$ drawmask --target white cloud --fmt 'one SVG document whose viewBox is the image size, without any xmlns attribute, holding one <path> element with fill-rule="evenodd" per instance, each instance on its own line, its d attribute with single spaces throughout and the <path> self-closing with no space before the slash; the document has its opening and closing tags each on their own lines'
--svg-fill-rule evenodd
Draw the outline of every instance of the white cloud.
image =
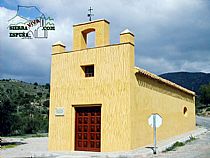
<svg viewBox="0 0 210 158">
<path fill-rule="evenodd" d="M 49 38 L 45 40 L 36 39 L 30 40 L 14 39 L 8 38 L 7 20 L 15 14 L 15 11 L 0 7 L 1 32 L 0 45 L 1 49 L 0 56 L 0 68 L 2 73 L 0 77 L 5 77 L 9 76 L 29 81 L 48 82 L 49 77 L 51 52 L 51 45 L 55 42 L 60 40 L 67 46 L 67 50 L 71 50 L 72 46 L 72 24 L 83 22 L 88 21 L 87 12 L 91 1 L 94 12 L 94 19 L 99 19 L 104 18 L 111 22 L 110 29 L 111 43 L 119 43 L 119 35 L 125 28 L 129 28 L 135 34 L 136 60 L 137 65 L 158 74 L 171 71 L 201 71 L 210 72 L 209 61 L 206 59 L 210 59 L 210 48 L 209 44 L 210 38 L 210 6 L 208 1 L 192 0 L 140 0 L 117 0 L 113 1 L 109 0 L 93 1 L 81 0 L 77 1 L 73 0 L 36 0 L 32 1 L 24 0 L 18 0 L 19 5 L 35 5 L 43 12 L 49 16 L 54 18 L 56 30 L 53 32 L 49 32 Z"/>
<path fill-rule="evenodd" d="M 180 70 L 183 71 L 189 71 L 189 72 L 193 70 L 195 72 L 201 72 L 199 71 L 204 72 L 209 72 L 210 68 L 210 64 L 209 62 L 195 61 L 191 62 L 187 61 L 185 61 L 181 67 Z"/>
<path fill-rule="evenodd" d="M 163 70 L 166 72 L 170 72 L 175 70 L 177 69 L 176 65 L 173 65 L 175 64 L 168 61 L 163 58 L 154 58 L 145 56 L 141 56 L 137 59 L 140 59 L 136 62 L 139 63 L 140 67 L 142 67 L 148 71 L 155 73 L 160 74 L 164 71 Z"/>
</svg>

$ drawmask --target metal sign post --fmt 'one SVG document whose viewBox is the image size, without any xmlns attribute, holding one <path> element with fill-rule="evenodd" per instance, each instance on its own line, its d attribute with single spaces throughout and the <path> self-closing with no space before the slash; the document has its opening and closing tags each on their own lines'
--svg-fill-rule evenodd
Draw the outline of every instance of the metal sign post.
<svg viewBox="0 0 210 158">
<path fill-rule="evenodd" d="M 157 153 L 156 149 L 157 151 L 157 141 L 156 137 L 157 133 L 157 128 L 161 126 L 162 124 L 162 119 L 160 115 L 156 114 L 152 114 L 152 116 L 151 114 L 148 120 L 149 125 L 152 127 L 153 127 L 153 134 L 154 144 L 154 148 L 153 153 L 156 154 Z"/>
<path fill-rule="evenodd" d="M 154 142 L 154 149 L 153 153 L 156 154 L 156 115 L 153 115 L 153 130 L 154 134 L 153 132 Z"/>
</svg>

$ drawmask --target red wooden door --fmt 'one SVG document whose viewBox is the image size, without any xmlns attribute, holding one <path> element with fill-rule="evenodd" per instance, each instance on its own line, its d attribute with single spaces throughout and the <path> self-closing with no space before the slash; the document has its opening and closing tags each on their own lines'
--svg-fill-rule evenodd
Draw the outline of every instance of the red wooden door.
<svg viewBox="0 0 210 158">
<path fill-rule="evenodd" d="M 101 107 L 75 107 L 76 112 L 75 127 L 75 150 L 84 151 L 100 151 L 101 130 Z"/>
</svg>

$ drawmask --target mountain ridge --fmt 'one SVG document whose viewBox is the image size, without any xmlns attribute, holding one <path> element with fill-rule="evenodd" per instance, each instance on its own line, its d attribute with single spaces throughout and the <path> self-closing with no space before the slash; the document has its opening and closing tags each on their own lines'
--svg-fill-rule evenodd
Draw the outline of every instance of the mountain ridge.
<svg viewBox="0 0 210 158">
<path fill-rule="evenodd" d="M 197 93 L 195 94 L 199 94 L 199 89 L 201 85 L 209 84 L 210 82 L 210 73 L 198 72 L 169 72 L 171 73 L 166 73 L 159 75 L 161 77 L 168 80 L 173 82 L 183 87 L 193 91 Z"/>
</svg>

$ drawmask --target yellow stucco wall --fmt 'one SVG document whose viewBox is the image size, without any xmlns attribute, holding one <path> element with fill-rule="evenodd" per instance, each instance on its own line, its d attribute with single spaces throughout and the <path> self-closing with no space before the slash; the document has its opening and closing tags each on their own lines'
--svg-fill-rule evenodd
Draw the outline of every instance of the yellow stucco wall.
<svg viewBox="0 0 210 158">
<path fill-rule="evenodd" d="M 129 42 L 133 44 L 134 46 L 134 35 L 132 33 L 128 32 L 129 33 L 121 33 L 120 36 L 120 43 L 124 43 Z"/>
<path fill-rule="evenodd" d="M 107 45 L 109 44 L 109 22 L 105 20 L 96 20 L 96 21 L 79 24 L 73 26 L 73 39 L 74 37 L 73 44 L 73 50 L 79 50 L 87 48 L 87 34 L 91 32 L 95 32 L 95 46 L 97 47 Z"/>
<path fill-rule="evenodd" d="M 130 149 L 131 137 L 130 130 L 130 86 L 131 64 L 133 68 L 133 63 L 130 63 L 129 58 L 133 57 L 131 50 L 133 46 L 129 43 L 125 44 L 121 44 L 104 47 L 100 47 L 92 49 L 88 49 L 52 55 L 51 78 L 50 124 L 49 135 L 49 150 L 74 150 L 74 130 L 75 132 L 74 123 L 74 106 L 91 106 L 92 104 L 101 105 L 101 151 L 115 151 L 120 150 L 122 151 Z M 95 70 L 95 77 L 85 78 L 81 66 L 90 64 L 94 64 Z M 65 111 L 65 116 L 55 116 L 55 107 L 59 106 L 64 107 Z"/>
<path fill-rule="evenodd" d="M 109 45 L 109 23 L 105 20 L 100 20 L 83 24 L 74 25 L 73 51 L 67 52 L 64 45 L 60 43 L 53 44 L 52 52 L 51 75 L 50 109 L 49 128 L 49 150 L 54 151 L 74 151 L 75 137 L 75 107 L 80 106 L 101 106 L 101 152 L 112 151 L 126 151 L 152 143 L 152 129 L 148 124 L 148 117 L 153 113 L 159 113 L 163 118 L 163 125 L 157 131 L 158 139 L 163 139 L 195 129 L 195 105 L 193 96 L 154 80 L 147 78 L 143 75 L 135 73 L 134 66 L 134 36 L 130 33 L 122 34 L 120 38 L 120 44 Z M 80 34 L 85 30 L 86 33 L 93 31 L 92 29 L 99 31 L 96 36 L 96 48 L 86 48 L 85 37 Z M 85 78 L 85 76 L 81 66 L 94 64 L 94 77 Z M 64 107 L 64 116 L 55 116 L 55 107 Z M 185 105 L 188 109 L 187 117 L 183 115 L 183 108 Z"/>
<path fill-rule="evenodd" d="M 163 121 L 162 125 L 157 129 L 157 139 L 160 140 L 184 133 L 195 129 L 195 107 L 194 96 L 187 94 L 176 89 L 170 87 L 164 84 L 139 74 L 135 74 L 137 75 L 133 76 L 132 95 L 134 99 L 134 102 L 131 107 L 132 137 L 132 143 L 131 148 L 134 149 L 140 146 L 144 146 L 148 144 L 153 144 L 153 128 L 149 126 L 148 121 L 149 116 L 154 113 L 158 113 L 162 117 Z M 188 109 L 186 114 L 183 113 L 184 107 Z"/>
</svg>

